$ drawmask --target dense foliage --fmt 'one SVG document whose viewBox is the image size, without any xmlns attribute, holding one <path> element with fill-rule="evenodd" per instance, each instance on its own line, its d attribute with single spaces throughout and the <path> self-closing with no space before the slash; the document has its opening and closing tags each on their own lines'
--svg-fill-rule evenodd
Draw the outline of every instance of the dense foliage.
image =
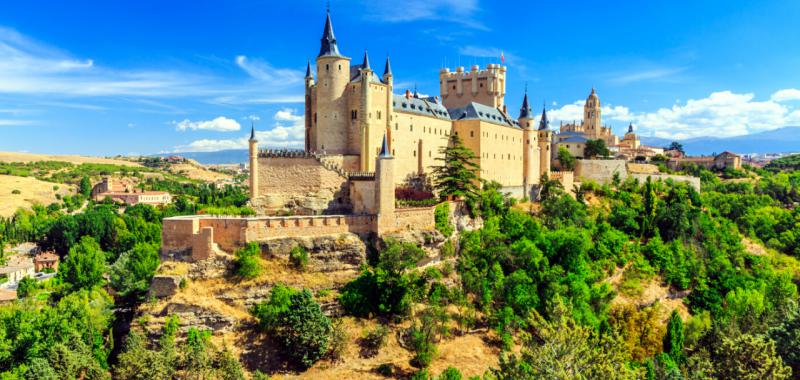
<svg viewBox="0 0 800 380">
<path fill-rule="evenodd" d="M 478 175 L 480 170 L 477 160 L 477 156 L 468 148 L 463 144 L 463 140 L 456 134 L 450 134 L 448 145 L 440 149 L 441 156 L 435 159 L 443 162 L 441 165 L 433 167 L 432 173 L 435 180 L 435 188 L 441 198 L 452 197 L 466 199 L 471 199 L 478 193 Z"/>
</svg>

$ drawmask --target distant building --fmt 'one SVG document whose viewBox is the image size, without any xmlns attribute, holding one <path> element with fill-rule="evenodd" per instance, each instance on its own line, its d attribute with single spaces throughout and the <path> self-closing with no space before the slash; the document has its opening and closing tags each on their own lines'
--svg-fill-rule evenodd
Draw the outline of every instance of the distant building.
<svg viewBox="0 0 800 380">
<path fill-rule="evenodd" d="M 57 271 L 58 266 L 59 262 L 59 256 L 51 252 L 45 252 L 37 255 L 33 260 L 36 272 L 40 272 L 44 269 L 48 268 L 54 270 L 52 271 Z"/>
<path fill-rule="evenodd" d="M 682 169 L 688 165 L 692 164 L 700 166 L 710 170 L 715 169 L 719 170 L 729 168 L 737 170 L 741 169 L 741 156 L 727 151 L 715 156 L 689 157 L 670 158 L 666 165 L 673 170 L 678 170 Z"/>
<path fill-rule="evenodd" d="M 31 259 L 27 257 L 15 256 L 10 256 L 5 266 L 0 267 L 0 286 L 6 286 L 18 283 L 22 279 L 26 277 L 33 277 L 35 273 L 35 267 Z"/>
<path fill-rule="evenodd" d="M 13 290 L 6 289 L 0 288 L 0 304 L 7 303 L 9 303 L 17 299 L 17 292 Z"/>
<path fill-rule="evenodd" d="M 161 191 L 145 191 L 140 189 L 136 189 L 132 181 L 124 179 L 114 179 L 110 177 L 105 177 L 103 181 L 94 186 L 91 193 L 91 197 L 96 201 L 101 201 L 109 196 L 113 201 L 130 205 L 135 205 L 141 203 L 153 205 L 158 205 L 169 204 L 173 199 L 169 193 Z"/>
</svg>

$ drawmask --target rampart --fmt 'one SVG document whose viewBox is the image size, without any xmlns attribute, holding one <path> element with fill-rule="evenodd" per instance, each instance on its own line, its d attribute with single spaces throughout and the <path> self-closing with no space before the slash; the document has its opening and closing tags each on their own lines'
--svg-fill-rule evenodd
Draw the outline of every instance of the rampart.
<svg viewBox="0 0 800 380">
<path fill-rule="evenodd" d="M 576 160 L 574 173 L 576 178 L 580 181 L 591 180 L 600 183 L 608 183 L 612 181 L 615 173 L 618 173 L 620 180 L 625 180 L 628 175 L 625 160 L 590 160 L 583 159 Z"/>
<path fill-rule="evenodd" d="M 634 173 L 629 176 L 636 179 L 641 183 L 646 181 L 649 176 L 653 180 L 661 180 L 665 181 L 668 179 L 678 182 L 686 182 L 696 190 L 700 192 L 701 184 L 700 178 L 691 176 L 679 175 L 666 174 L 662 173 L 654 174 L 646 174 Z"/>
<path fill-rule="evenodd" d="M 352 233 L 363 236 L 378 230 L 378 215 L 364 214 L 362 215 L 324 215 L 308 216 L 250 217 L 197 215 L 164 218 L 162 230 L 162 254 L 184 254 L 191 253 L 192 260 L 201 260 L 210 257 L 217 247 L 228 252 L 232 252 L 250 242 L 257 242 L 277 238 L 308 237 L 316 237 L 348 233 Z M 417 230 L 435 228 L 434 207 L 395 209 L 394 225 L 388 230 L 413 229 Z"/>
</svg>

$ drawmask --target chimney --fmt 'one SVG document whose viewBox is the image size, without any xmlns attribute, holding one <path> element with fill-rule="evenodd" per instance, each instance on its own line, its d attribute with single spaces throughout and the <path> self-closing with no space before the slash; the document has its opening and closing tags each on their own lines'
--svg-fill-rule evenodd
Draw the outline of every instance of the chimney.
<svg viewBox="0 0 800 380">
<path fill-rule="evenodd" d="M 411 98 L 411 93 L 409 89 L 407 89 L 405 93 L 405 98 L 407 98 L 407 99 Z"/>
</svg>

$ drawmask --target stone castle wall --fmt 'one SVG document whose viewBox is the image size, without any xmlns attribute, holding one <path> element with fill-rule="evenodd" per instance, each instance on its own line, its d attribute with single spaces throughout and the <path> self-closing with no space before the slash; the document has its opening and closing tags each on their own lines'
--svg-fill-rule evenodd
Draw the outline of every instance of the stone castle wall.
<svg viewBox="0 0 800 380">
<path fill-rule="evenodd" d="M 314 157 L 302 155 L 295 157 L 258 157 L 258 192 L 260 196 L 258 207 L 263 211 L 268 213 L 283 209 L 293 209 L 295 213 L 310 214 L 328 212 L 336 212 L 341 213 L 348 212 L 352 207 L 349 198 L 350 191 L 347 178 L 340 173 L 325 167 Z M 340 156 L 343 164 L 347 161 L 344 157 Z"/>
<path fill-rule="evenodd" d="M 576 178 L 580 180 L 591 180 L 602 184 L 611 182 L 615 173 L 618 173 L 621 180 L 625 180 L 628 176 L 625 160 L 583 160 L 576 160 L 574 173 Z"/>
<path fill-rule="evenodd" d="M 681 175 L 675 175 L 659 173 L 657 174 L 651 174 L 633 173 L 629 176 L 636 179 L 641 183 L 645 182 L 649 176 L 653 180 L 664 180 L 670 179 L 677 182 L 686 182 L 696 190 L 700 192 L 701 184 L 700 178 L 691 176 Z"/>
</svg>

